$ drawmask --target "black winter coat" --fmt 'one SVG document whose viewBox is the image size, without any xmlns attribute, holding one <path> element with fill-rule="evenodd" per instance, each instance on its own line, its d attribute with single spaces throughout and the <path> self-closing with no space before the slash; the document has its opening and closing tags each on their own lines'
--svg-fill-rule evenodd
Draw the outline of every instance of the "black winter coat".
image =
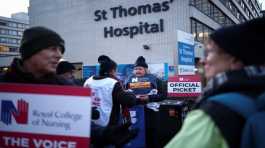
<svg viewBox="0 0 265 148">
<path fill-rule="evenodd" d="M 0 82 L 9 83 L 19 83 L 38 84 L 44 84 L 63 85 L 72 85 L 74 84 L 69 81 L 67 81 L 67 80 L 57 76 L 58 75 L 52 74 L 46 75 L 40 78 L 36 78 L 30 73 L 24 72 L 22 66 L 22 62 L 21 60 L 16 58 L 17 59 L 14 59 L 9 70 L 4 74 L 1 76 L 0 77 Z"/>
</svg>

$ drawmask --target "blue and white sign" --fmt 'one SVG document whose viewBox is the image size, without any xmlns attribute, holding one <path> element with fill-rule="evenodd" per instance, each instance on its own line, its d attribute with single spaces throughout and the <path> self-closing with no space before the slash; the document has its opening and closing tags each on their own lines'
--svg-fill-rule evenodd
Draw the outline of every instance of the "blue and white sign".
<svg viewBox="0 0 265 148">
<path fill-rule="evenodd" d="M 195 73 L 194 68 L 195 70 L 195 64 L 194 60 L 195 56 L 194 51 L 194 39 L 192 35 L 192 34 L 187 33 L 182 31 L 178 31 L 178 41 L 177 45 L 178 57 L 178 75 L 194 75 Z"/>
<path fill-rule="evenodd" d="M 178 56 L 179 58 L 178 62 L 179 60 L 179 65 L 194 65 L 194 46 L 192 45 L 180 42 L 178 42 L 178 54 L 179 52 Z"/>
<path fill-rule="evenodd" d="M 94 75 L 98 74 L 98 72 L 99 66 L 93 65 L 95 66 L 83 66 L 83 78 L 86 79 Z"/>
</svg>

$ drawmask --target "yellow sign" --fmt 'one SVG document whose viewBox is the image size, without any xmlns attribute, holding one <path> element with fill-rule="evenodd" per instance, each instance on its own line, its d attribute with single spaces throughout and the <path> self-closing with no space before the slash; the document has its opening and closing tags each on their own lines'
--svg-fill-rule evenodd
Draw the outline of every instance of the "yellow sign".
<svg viewBox="0 0 265 148">
<path fill-rule="evenodd" d="M 133 89 L 138 88 L 151 88 L 151 83 L 149 82 L 134 82 L 136 83 L 131 83 L 129 84 L 129 88 Z"/>
</svg>

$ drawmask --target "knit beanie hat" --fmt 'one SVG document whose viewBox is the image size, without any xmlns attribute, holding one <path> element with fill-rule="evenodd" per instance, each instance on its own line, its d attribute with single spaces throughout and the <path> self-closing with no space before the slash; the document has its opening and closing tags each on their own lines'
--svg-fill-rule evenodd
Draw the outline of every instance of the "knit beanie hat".
<svg viewBox="0 0 265 148">
<path fill-rule="evenodd" d="M 56 73 L 60 75 L 61 74 L 65 74 L 63 73 L 69 72 L 76 69 L 73 65 L 74 64 L 69 63 L 71 62 L 65 61 L 61 61 L 58 65 L 56 71 Z"/>
<path fill-rule="evenodd" d="M 117 64 L 107 56 L 106 55 L 102 55 L 98 57 L 98 63 L 100 63 L 100 67 L 99 74 L 100 76 L 104 76 L 108 75 L 110 71 L 117 68 Z"/>
<path fill-rule="evenodd" d="M 30 57 L 43 49 L 47 48 L 51 46 L 60 46 L 62 49 L 62 53 L 64 53 L 65 49 L 64 45 L 64 41 L 60 36 L 60 35 L 55 32 L 54 31 L 47 28 L 38 26 L 39 27 L 34 27 L 26 29 L 23 34 L 23 36 L 21 42 L 20 48 L 19 50 L 21 54 L 22 60 L 24 60 Z"/>
<path fill-rule="evenodd" d="M 139 56 L 136 61 L 134 65 L 134 67 L 140 66 L 146 68 L 148 68 L 148 66 L 146 62 L 144 57 L 143 56 Z"/>
<path fill-rule="evenodd" d="M 210 37 L 219 47 L 227 53 L 231 55 L 239 60 L 245 65 L 261 65 L 265 64 L 265 18 L 263 17 L 264 18 L 259 18 L 251 20 L 242 24 L 239 24 L 220 29 L 211 34 Z"/>
</svg>

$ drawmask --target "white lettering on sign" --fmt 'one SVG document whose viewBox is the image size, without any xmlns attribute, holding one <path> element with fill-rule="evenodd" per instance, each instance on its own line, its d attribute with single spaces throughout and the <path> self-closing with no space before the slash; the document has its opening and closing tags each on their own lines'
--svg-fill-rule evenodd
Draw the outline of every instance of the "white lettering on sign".
<svg viewBox="0 0 265 148">
<path fill-rule="evenodd" d="M 19 147 L 29 147 L 29 139 L 25 138 L 21 138 L 17 137 L 18 138 L 12 137 L 8 137 L 4 136 L 2 137 L 4 141 L 4 145 L 6 146 Z"/>
<path fill-rule="evenodd" d="M 82 115 L 80 114 L 74 114 L 70 112 L 61 112 L 57 111 L 56 113 L 55 111 L 55 116 L 56 118 L 67 119 L 73 120 L 74 122 L 78 121 L 82 119 Z"/>
<path fill-rule="evenodd" d="M 197 91 L 196 90 L 196 88 L 173 88 L 173 92 L 180 93 L 185 93 L 183 92 L 190 93 Z"/>
<path fill-rule="evenodd" d="M 187 50 L 184 48 L 183 50 L 182 48 L 182 54 L 188 56 L 193 56 L 194 54 L 194 52 Z M 187 48 L 188 48 L 190 47 L 186 47 Z M 184 46 L 185 47 L 185 44 Z"/>
<path fill-rule="evenodd" d="M 55 140 L 39 139 L 33 139 L 33 143 L 35 148 L 76 148 L 76 142 L 72 141 L 59 141 Z M 4 141 L 4 146 L 9 147 L 23 147 L 27 148 L 31 147 L 29 145 L 30 139 L 21 137 L 11 137 L 3 136 L 2 138 Z"/>
<path fill-rule="evenodd" d="M 194 60 L 192 58 L 188 57 L 180 57 L 180 60 L 185 63 L 185 62 L 188 63 L 192 62 Z"/>
<path fill-rule="evenodd" d="M 75 148 L 76 146 L 76 142 L 60 141 L 44 140 L 38 139 L 40 140 L 33 139 L 33 142 L 36 148 L 43 148 L 41 147 L 48 148 Z"/>
<path fill-rule="evenodd" d="M 199 82 L 169 82 L 168 85 L 168 92 L 171 93 L 201 93 L 201 83 Z"/>
<path fill-rule="evenodd" d="M 176 82 L 174 83 L 175 82 L 169 84 L 171 88 L 172 87 L 200 87 L 200 82 L 185 82 L 187 83 L 183 82 Z"/>
<path fill-rule="evenodd" d="M 195 74 L 194 68 L 196 68 L 192 65 L 178 65 L 178 74 L 181 75 L 191 75 Z"/>
</svg>

